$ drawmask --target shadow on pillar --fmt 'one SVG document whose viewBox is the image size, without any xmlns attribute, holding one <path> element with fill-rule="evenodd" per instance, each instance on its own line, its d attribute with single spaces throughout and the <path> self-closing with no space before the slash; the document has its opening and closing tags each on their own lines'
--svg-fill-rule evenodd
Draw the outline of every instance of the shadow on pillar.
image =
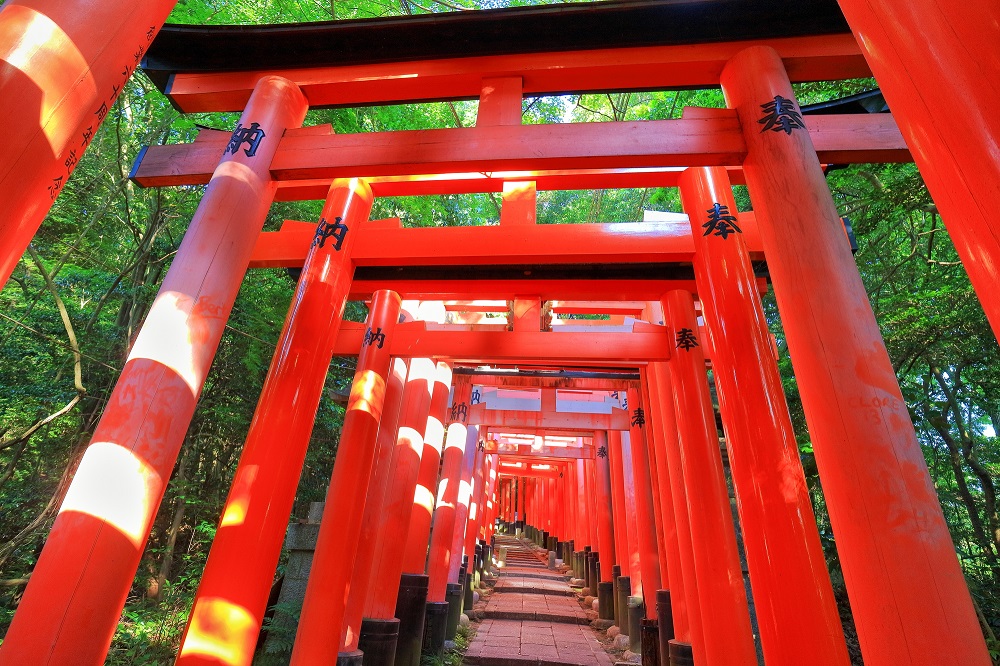
<svg viewBox="0 0 1000 666">
<path fill-rule="evenodd" d="M 409 574 L 403 573 L 401 578 L 395 613 L 395 617 L 399 619 L 399 628 L 394 665 L 399 666 L 419 666 L 422 646 L 427 602 L 428 576 L 423 574 Z"/>
</svg>

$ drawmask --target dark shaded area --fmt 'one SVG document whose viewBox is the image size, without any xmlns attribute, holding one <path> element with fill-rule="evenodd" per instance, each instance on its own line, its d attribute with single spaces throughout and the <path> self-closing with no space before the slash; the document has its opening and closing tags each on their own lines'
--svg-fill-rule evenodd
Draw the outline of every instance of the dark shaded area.
<svg viewBox="0 0 1000 666">
<path fill-rule="evenodd" d="M 354 276 L 355 281 L 422 280 L 454 280 L 458 282 L 469 283 L 478 280 L 552 280 L 567 279 L 600 280 L 604 279 L 667 280 L 694 280 L 693 268 L 688 264 L 662 263 L 635 263 L 631 264 L 585 264 L 438 266 L 362 266 L 356 268 Z"/>
<path fill-rule="evenodd" d="M 624 0 L 618 1 L 443 13 L 402 17 L 258 26 L 209 26 L 165 25 L 143 59 L 143 69 L 162 91 L 172 73 L 239 71 L 259 69 L 353 65 L 431 59 L 612 48 L 679 45 L 841 33 L 850 32 L 836 0 Z"/>
</svg>

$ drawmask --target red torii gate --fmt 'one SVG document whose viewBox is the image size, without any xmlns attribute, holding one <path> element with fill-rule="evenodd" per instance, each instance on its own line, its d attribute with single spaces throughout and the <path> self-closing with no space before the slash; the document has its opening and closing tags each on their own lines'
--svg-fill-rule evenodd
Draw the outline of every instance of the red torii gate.
<svg viewBox="0 0 1000 666">
<path fill-rule="evenodd" d="M 0 652 L 4 663 L 102 660 L 167 478 L 268 205 L 275 195 L 313 196 L 333 178 L 368 176 L 374 182 L 333 180 L 325 220 L 306 264 L 293 313 L 317 295 L 310 285 L 330 282 L 327 312 L 289 317 L 287 339 L 311 341 L 323 371 L 358 262 L 351 255 L 378 185 L 386 192 L 503 191 L 511 206 L 537 187 L 674 183 L 673 167 L 740 166 L 759 217 L 760 235 L 782 313 L 867 663 L 988 663 L 967 591 L 899 390 L 820 171 L 820 161 L 904 160 L 906 149 L 887 116 L 855 121 L 820 119 L 776 133 L 757 129 L 767 103 L 797 113 L 788 73 L 829 71 L 791 66 L 817 57 L 808 47 L 835 47 L 847 75 L 858 75 L 858 52 L 841 39 L 792 46 L 796 56 L 751 42 L 706 49 L 696 80 L 722 84 L 730 109 L 686 114 L 685 119 L 610 126 L 517 127 L 522 94 L 570 84 L 542 59 L 523 58 L 518 72 L 479 80 L 480 120 L 476 128 L 338 138 L 322 127 L 297 130 L 308 104 L 296 72 L 259 77 L 246 100 L 241 124 L 273 139 L 262 143 L 248 135 L 213 168 L 209 189 L 135 346 L 82 464 Z M 996 328 L 1000 301 L 989 295 L 1000 250 L 987 210 L 996 209 L 998 162 L 988 149 L 1000 122 L 981 113 L 974 122 L 950 113 L 949 99 L 964 98 L 968 109 L 989 109 L 998 60 L 989 48 L 973 62 L 968 43 L 995 44 L 1000 8 L 979 0 L 954 7 L 923 0 L 901 11 L 858 0 L 840 0 L 874 69 L 889 81 L 887 93 L 914 154 L 946 219 L 964 222 L 949 229 Z M 117 67 L 142 52 L 172 4 L 164 1 L 137 9 L 108 0 L 57 7 L 39 0 L 7 3 L 0 15 L 4 68 L 13 73 L 0 95 L 15 132 L 0 168 L 0 184 L 11 204 L 0 224 L 0 273 L 4 280 L 119 88 Z M 738 603 L 725 616 L 688 553 L 690 547 L 705 548 L 719 528 L 692 514 L 685 530 L 682 497 L 718 492 L 719 471 L 713 455 L 674 461 L 677 447 L 694 452 L 707 436 L 703 349 L 683 355 L 671 352 L 605 359 L 610 366 L 645 369 L 650 416 L 678 420 L 646 454 L 672 489 L 678 556 L 663 534 L 669 570 L 681 570 L 689 623 L 680 635 L 693 644 L 699 662 L 747 659 L 745 643 L 718 640 L 722 626 L 732 632 Z M 734 235 L 730 247 L 694 234 L 695 277 L 709 323 L 707 339 L 699 334 L 689 291 L 672 289 L 662 305 L 668 343 L 710 347 L 725 376 L 751 361 L 770 372 L 769 348 L 759 326 L 737 345 L 724 324 L 732 317 L 756 317 L 746 238 Z M 151 148 L 134 173 L 138 179 L 206 182 L 199 153 L 217 156 L 224 143 L 208 137 L 189 148 Z M 696 229 L 706 206 L 731 205 L 726 172 L 691 168 L 679 180 Z M 351 405 L 359 425 L 380 409 L 387 369 L 362 366 Z M 344 104 L 411 99 L 404 87 L 379 98 L 380 87 L 340 84 L 334 75 L 322 85 L 351 91 Z M 455 86 L 471 77 L 446 62 L 440 82 L 424 91 L 434 97 L 462 97 Z M 754 484 L 752 470 L 778 473 L 773 463 L 731 455 L 736 483 Z M 665 59 L 692 58 L 692 52 L 629 54 L 658 62 L 625 80 L 626 87 L 641 87 Z M 738 272 L 743 296 L 730 303 L 712 254 Z M 390 306 L 352 349 L 371 349 L 377 334 L 392 340 Z M 724 419 L 740 428 L 734 381 L 720 384 Z M 778 422 L 774 461 L 795 467 L 786 425 Z M 566 71 L 603 89 L 615 64 Z M 635 481 L 647 507 L 669 514 L 662 494 Z M 107 41 L 82 36 L 100 20 L 120 31 Z M 937 58 L 908 41 L 913 25 L 923 28 Z M 493 168 L 523 172 L 502 178 L 446 175 Z M 224 643 L 208 640 L 191 659 L 217 659 Z M 230 619 L 223 631 L 247 630 L 246 618 L 224 603 Z M 766 653 L 781 661 L 781 644 L 762 630 Z M 522 360 L 550 363 L 559 356 L 537 358 L 526 349 L 542 339 L 513 351 Z M 929 85 L 917 89 L 908 71 L 922 67 Z M 520 286 L 509 275 L 489 287 L 500 292 Z M 177 333 L 175 346 L 164 349 L 157 336 L 165 330 Z M 762 535 L 778 527 L 774 512 L 764 512 Z M 528 205 L 504 222 L 533 222 Z M 536 182 L 533 188 L 505 188 L 511 179 Z M 61 47 L 65 67 L 54 67 L 50 53 Z M 796 614 L 786 598 L 774 617 Z M 544 287 L 558 292 L 567 271 Z M 975 168 L 967 171 L 955 156 L 968 155 Z M 369 294 L 390 282 L 375 275 Z M 186 149 L 192 161 L 171 173 Z M 40 91 L 55 104 L 29 103 Z M 920 592 L 927 583 L 938 593 L 932 601 Z M 910 516 L 911 529 L 899 529 L 899 515 Z M 24 55 L 41 35 L 39 55 Z M 680 260 L 660 249 L 659 263 Z M 842 652 L 834 647 L 827 663 L 838 663 Z M 640 264 L 635 255 L 608 263 Z M 532 263 L 549 263 L 536 247 Z M 78 86 L 93 71 L 94 86 Z M 531 67 L 548 72 L 535 80 Z"/>
</svg>

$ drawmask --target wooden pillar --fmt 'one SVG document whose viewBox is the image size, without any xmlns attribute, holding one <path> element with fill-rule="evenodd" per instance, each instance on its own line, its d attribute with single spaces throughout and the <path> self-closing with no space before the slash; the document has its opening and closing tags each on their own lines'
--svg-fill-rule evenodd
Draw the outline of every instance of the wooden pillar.
<svg viewBox="0 0 1000 666">
<path fill-rule="evenodd" d="M 649 381 L 649 374 L 646 368 L 641 368 L 640 373 L 640 392 L 642 404 L 644 405 L 646 424 L 643 429 L 647 459 L 646 463 L 651 484 L 652 505 L 661 585 L 666 588 L 668 566 L 666 552 L 663 517 L 661 514 L 660 487 L 661 482 L 658 474 L 657 453 L 654 443 L 654 432 L 662 428 L 662 416 L 659 412 L 659 407 L 651 402 L 648 385 Z M 655 600 L 653 600 L 654 607 L 655 611 Z"/>
<path fill-rule="evenodd" d="M 401 301 L 396 293 L 382 290 L 373 295 L 367 330 L 360 352 L 319 532 L 291 660 L 292 665 L 335 662 L 341 645 L 338 639 L 342 630 L 371 475 L 390 362 L 390 350 L 393 332 L 398 321 Z"/>
<path fill-rule="evenodd" d="M 275 191 L 268 167 L 283 130 L 300 125 L 308 105 L 297 87 L 285 79 L 270 76 L 260 79 L 239 123 L 257 123 L 265 135 L 251 156 L 245 149 L 223 155 L 134 345 L 63 502 L 0 651 L 0 660 L 10 664 L 51 663 L 98 664 L 104 661 L 156 513 L 252 252 Z"/>
<path fill-rule="evenodd" d="M 177 656 L 177 664 L 202 664 L 214 652 L 227 653 L 233 666 L 251 662 L 281 550 L 342 315 L 353 276 L 351 249 L 357 234 L 348 232 L 339 245 L 331 240 L 310 248 L 273 358 L 195 598 Z M 325 219 L 345 218 L 352 207 L 348 229 L 366 219 L 373 197 L 360 185 L 357 196 L 340 181 L 331 188 L 317 231 L 324 230 Z M 241 622 L 226 621 L 235 614 L 243 618 Z"/>
<path fill-rule="evenodd" d="M 756 655 L 751 630 L 748 607 L 713 410 L 707 382 L 704 353 L 691 292 L 676 290 L 665 295 L 664 308 L 670 339 L 676 342 L 670 361 L 681 455 L 681 467 L 687 491 L 690 527 L 706 657 L 709 664 L 755 665 Z"/>
<path fill-rule="evenodd" d="M 736 493 L 763 650 L 768 664 L 798 664 L 804 660 L 817 665 L 841 665 L 849 663 L 844 636 L 815 521 L 796 442 L 769 333 L 742 232 L 713 233 L 711 226 L 737 210 L 725 168 L 688 168 L 681 178 L 680 187 L 684 208 L 690 217 L 695 241 L 695 272 L 710 342 L 716 387 L 726 432 L 728 456 Z"/>
<path fill-rule="evenodd" d="M 630 578 L 632 596 L 642 596 L 641 579 L 640 548 L 636 515 L 637 511 L 636 488 L 634 477 L 634 468 L 632 464 L 631 445 L 629 433 L 623 431 L 618 440 L 617 448 L 612 437 L 612 455 L 621 461 L 622 472 L 624 483 L 625 513 L 627 532 L 628 567 L 623 569 L 623 574 L 627 573 Z"/>
<path fill-rule="evenodd" d="M 853 31 L 946 226 L 995 333 L 1000 332 L 1000 302 L 995 289 L 1000 280 L 1000 226 L 995 215 L 1000 206 L 1000 157 L 997 152 L 1000 118 L 995 110 L 1000 91 L 1000 58 L 995 45 L 1000 42 L 1000 6 L 992 0 L 953 1 L 949 0 L 913 0 L 906 2 L 839 0 L 840 6 Z"/>
<path fill-rule="evenodd" d="M 405 359 L 395 358 L 391 363 L 376 444 L 376 458 L 364 511 L 345 615 L 340 652 L 357 651 L 366 600 L 373 576 L 373 562 L 379 535 L 379 530 L 385 509 L 389 483 L 393 472 L 392 461 L 408 369 Z"/>
<path fill-rule="evenodd" d="M 485 509 L 484 504 L 486 481 L 488 477 L 487 464 L 487 455 L 482 447 L 482 438 L 477 443 L 477 452 L 474 470 L 474 481 L 472 491 L 472 501 L 470 505 L 468 522 L 466 526 L 465 539 L 465 554 L 469 556 L 471 562 L 474 556 L 476 543 L 478 537 L 479 525 L 483 520 L 482 515 Z M 479 436 L 482 437 L 482 431 Z"/>
<path fill-rule="evenodd" d="M 593 440 L 596 452 L 595 469 L 596 479 L 598 538 L 600 549 L 600 558 L 601 580 L 605 582 L 613 581 L 612 569 L 616 561 L 611 475 L 607 431 L 595 431 Z"/>
<path fill-rule="evenodd" d="M 446 420 L 452 379 L 452 369 L 446 362 L 437 362 L 431 402 L 423 437 L 423 450 L 413 499 L 413 503 L 405 545 L 402 573 L 421 574 L 425 573 L 432 519 L 445 431 L 444 424 Z"/>
<path fill-rule="evenodd" d="M 690 524 L 690 515 L 697 505 L 697 500 L 690 499 L 681 458 L 680 431 L 681 418 L 677 412 L 677 396 L 674 390 L 668 364 L 655 364 L 654 372 L 657 382 L 657 392 L 660 397 L 665 423 L 663 432 L 665 456 L 669 478 L 680 565 L 679 569 L 682 579 L 682 589 L 687 621 L 686 626 L 682 621 L 676 628 L 678 638 L 691 644 L 693 648 L 695 664 L 706 664 L 708 659 L 705 647 L 705 634 L 703 627 L 693 536 Z"/>
<path fill-rule="evenodd" d="M 918 654 L 930 664 L 987 664 L 989 657 L 952 540 L 901 392 L 808 133 L 802 128 L 792 90 L 780 58 L 771 48 L 755 47 L 740 52 L 723 68 L 722 83 L 728 104 L 740 115 L 748 151 L 744 169 L 780 311 L 865 660 L 872 665 L 905 663 Z M 773 117 L 781 115 L 773 131 L 761 131 Z"/>
<path fill-rule="evenodd" d="M 635 489 L 635 512 L 640 560 L 641 580 L 641 594 L 645 601 L 647 618 L 656 618 L 655 593 L 662 587 L 651 484 L 651 477 L 646 448 L 645 434 L 647 430 L 645 416 L 646 408 L 639 398 L 639 390 L 629 389 L 628 397 L 631 419 L 629 445 Z"/>
<path fill-rule="evenodd" d="M 607 431 L 608 447 L 608 465 L 610 470 L 613 512 L 613 522 L 615 541 L 615 563 L 621 567 L 624 576 L 629 571 L 626 510 L 624 492 L 624 480 L 620 462 L 621 432 L 616 430 Z M 615 458 L 615 451 L 619 451 L 618 458 Z"/>
<path fill-rule="evenodd" d="M 684 532 L 676 514 L 673 485 L 668 460 L 667 447 L 677 448 L 677 430 L 672 400 L 668 390 L 665 396 L 660 374 L 667 372 L 664 363 L 652 363 L 647 366 L 647 375 L 649 380 L 650 410 L 655 411 L 657 427 L 652 429 L 654 447 L 656 451 L 656 472 L 660 482 L 660 493 L 659 498 L 664 529 L 664 543 L 667 561 L 667 575 L 663 577 L 666 589 L 670 590 L 675 634 L 678 639 L 691 644 L 691 634 L 689 620 L 694 592 L 685 587 L 681 548 L 684 541 L 690 560 L 690 578 L 693 584 L 693 556 L 690 552 L 690 538 L 687 529 L 686 507 L 682 500 Z M 697 609 L 696 600 L 693 609 Z"/>
<path fill-rule="evenodd" d="M 405 547 L 401 537 L 408 533 L 414 495 L 423 449 L 423 431 L 426 426 L 434 383 L 435 365 L 430 358 L 413 358 L 410 362 L 392 460 L 392 475 L 379 528 L 379 534 L 373 563 L 374 584 L 370 587 L 364 607 L 364 617 L 387 619 L 394 617 Z"/>
<path fill-rule="evenodd" d="M 9 0 L 0 9 L 0 115 L 4 120 L 4 146 L 0 154 L 0 190 L 3 194 L 3 205 L 0 209 L 0 285 L 2 289 L 54 201 L 70 177 L 177 0 L 150 0 L 142 3 L 129 0 Z"/>
<path fill-rule="evenodd" d="M 461 582 L 458 578 L 463 558 L 466 530 L 467 525 L 470 519 L 470 511 L 474 489 L 475 463 L 478 451 L 477 446 L 479 434 L 478 425 L 469 425 L 466 429 L 466 439 L 463 456 L 462 471 L 453 529 L 452 546 L 448 582 Z"/>
</svg>

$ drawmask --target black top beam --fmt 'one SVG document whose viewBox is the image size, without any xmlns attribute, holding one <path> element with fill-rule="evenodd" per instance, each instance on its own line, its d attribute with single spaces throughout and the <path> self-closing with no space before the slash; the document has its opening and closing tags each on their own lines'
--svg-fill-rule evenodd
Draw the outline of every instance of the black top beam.
<svg viewBox="0 0 1000 666">
<path fill-rule="evenodd" d="M 171 73 L 215 72 L 367 64 L 432 59 L 610 48 L 676 45 L 843 33 L 850 32 L 836 0 L 615 0 L 607 2 L 581 3 L 421 15 L 404 17 L 256 26 L 209 26 L 165 25 L 143 60 L 143 68 L 161 88 Z"/>
</svg>

